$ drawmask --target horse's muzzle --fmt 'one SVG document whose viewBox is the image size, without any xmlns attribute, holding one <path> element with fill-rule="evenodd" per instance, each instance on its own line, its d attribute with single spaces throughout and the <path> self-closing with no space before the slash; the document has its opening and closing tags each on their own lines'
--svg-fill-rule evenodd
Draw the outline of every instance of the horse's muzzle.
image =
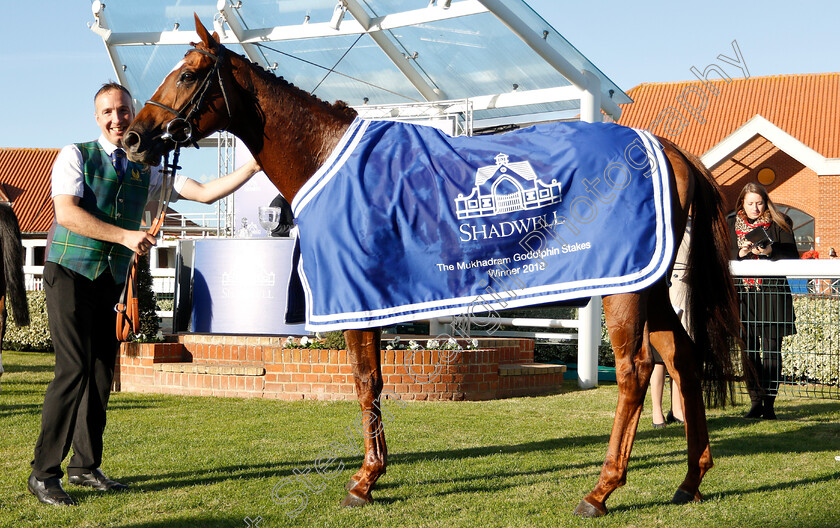
<svg viewBox="0 0 840 528">
<path fill-rule="evenodd" d="M 138 150 L 141 143 L 141 139 L 140 134 L 130 129 L 125 135 L 122 140 L 123 147 L 126 149 L 128 153 L 136 155 Z"/>
<path fill-rule="evenodd" d="M 126 155 L 131 161 L 148 165 L 155 165 L 160 164 L 161 154 L 153 151 L 156 149 L 148 148 L 143 148 L 143 143 L 141 134 L 134 130 L 129 130 L 122 139 L 122 144 L 126 151 Z"/>
</svg>

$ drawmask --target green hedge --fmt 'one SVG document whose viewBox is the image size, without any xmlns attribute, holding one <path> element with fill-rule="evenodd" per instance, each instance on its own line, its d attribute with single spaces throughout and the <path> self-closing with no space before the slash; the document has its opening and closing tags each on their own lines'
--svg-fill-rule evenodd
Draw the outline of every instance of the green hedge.
<svg viewBox="0 0 840 528">
<path fill-rule="evenodd" d="M 45 295 L 43 291 L 28 291 L 27 296 L 30 315 L 30 325 L 25 327 L 17 327 L 12 316 L 9 312 L 8 324 L 3 344 L 4 350 L 37 351 L 52 351 L 52 343 L 49 330 Z"/>
<path fill-rule="evenodd" d="M 29 327 L 16 327 L 10 312 L 9 322 L 3 344 L 5 350 L 53 352 L 53 348 L 49 330 L 45 295 L 44 291 L 28 291 L 27 296 L 31 321 Z M 155 294 L 152 290 L 152 279 L 149 269 L 148 256 L 140 257 L 138 271 L 138 295 L 140 315 L 140 333 L 134 340 L 145 342 L 155 342 L 161 340 L 159 323 L 160 319 L 155 312 L 156 306 Z M 113 332 L 113 327 L 106 330 Z"/>
<path fill-rule="evenodd" d="M 793 381 L 834 385 L 840 380 L 840 299 L 817 296 L 803 295 L 794 297 L 797 334 L 784 338 L 782 348 L 782 374 Z"/>
</svg>

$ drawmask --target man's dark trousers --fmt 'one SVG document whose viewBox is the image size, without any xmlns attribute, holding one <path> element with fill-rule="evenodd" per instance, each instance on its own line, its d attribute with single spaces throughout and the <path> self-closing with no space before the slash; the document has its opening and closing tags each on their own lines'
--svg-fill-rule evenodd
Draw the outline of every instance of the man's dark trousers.
<svg viewBox="0 0 840 528">
<path fill-rule="evenodd" d="M 111 273 L 107 270 L 96 279 L 91 280 L 65 267 L 48 261 L 44 268 L 44 280 L 50 331 L 55 351 L 55 377 L 47 387 L 42 414 L 41 432 L 36 444 L 32 466 L 34 476 L 40 480 L 62 476 L 61 463 L 67 455 L 72 444 L 74 452 L 67 466 L 68 475 L 77 475 L 97 468 L 101 465 L 103 445 L 102 438 L 106 422 L 106 410 L 114 374 L 114 368 L 118 344 L 115 333 L 116 314 L 114 310 L 122 285 L 115 284 Z"/>
</svg>

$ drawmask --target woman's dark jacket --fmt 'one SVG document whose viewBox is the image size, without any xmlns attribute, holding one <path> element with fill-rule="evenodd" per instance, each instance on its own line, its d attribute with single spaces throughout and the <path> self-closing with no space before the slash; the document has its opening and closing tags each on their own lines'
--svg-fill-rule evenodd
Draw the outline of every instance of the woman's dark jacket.
<svg viewBox="0 0 840 528">
<path fill-rule="evenodd" d="M 760 331 L 759 326 L 771 326 L 780 330 L 779 337 L 796 333 L 794 322 L 795 318 L 791 292 L 787 279 L 783 277 L 753 279 L 745 278 L 737 280 L 741 309 L 741 319 L 746 331 L 750 333 Z M 792 233 L 782 228 L 774 222 L 767 230 L 773 242 L 771 255 L 767 257 L 758 257 L 762 260 L 799 259 L 799 253 Z M 735 214 L 728 219 L 730 238 L 732 242 L 731 253 L 731 260 L 748 260 L 750 257 L 740 258 L 735 229 Z M 791 219 L 785 216 L 788 226 L 792 225 Z"/>
</svg>

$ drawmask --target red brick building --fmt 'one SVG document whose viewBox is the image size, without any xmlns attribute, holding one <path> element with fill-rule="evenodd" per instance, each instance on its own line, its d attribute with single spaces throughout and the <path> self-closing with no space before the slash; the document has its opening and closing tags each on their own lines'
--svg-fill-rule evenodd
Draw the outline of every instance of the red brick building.
<svg viewBox="0 0 840 528">
<path fill-rule="evenodd" d="M 621 124 L 645 129 L 671 140 L 701 158 L 721 186 L 729 209 L 733 210 L 737 196 L 746 183 L 756 181 L 766 186 L 773 201 L 793 218 L 800 251 L 815 248 L 824 257 L 831 246 L 840 250 L 840 87 L 840 73 L 813 74 L 642 84 L 627 92 L 636 102 L 622 106 Z"/>
</svg>

